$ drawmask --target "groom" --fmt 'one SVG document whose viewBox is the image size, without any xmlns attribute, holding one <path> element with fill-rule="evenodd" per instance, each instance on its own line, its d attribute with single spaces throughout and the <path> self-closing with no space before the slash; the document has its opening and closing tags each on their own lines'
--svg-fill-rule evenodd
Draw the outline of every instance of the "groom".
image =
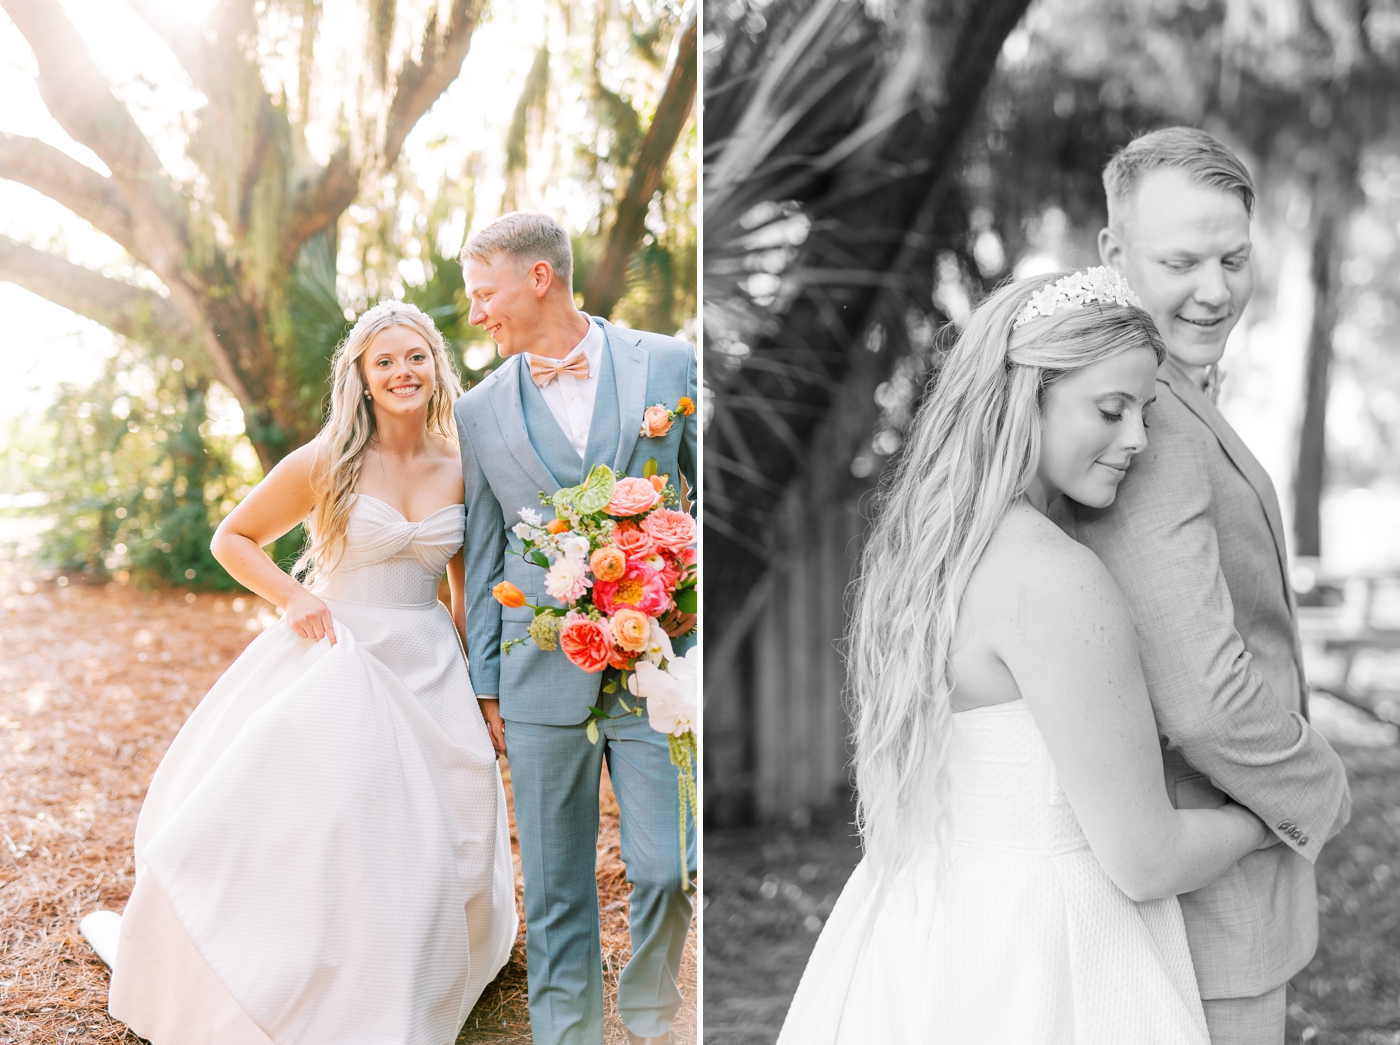
<svg viewBox="0 0 1400 1045">
<path fill-rule="evenodd" d="M 1281 1045 L 1284 1039 L 1287 980 L 1310 961 L 1317 944 L 1317 901 L 1313 865 L 1323 844 L 1346 824 L 1351 804 L 1340 759 L 1307 722 L 1307 694 L 1278 502 L 1267 474 L 1215 406 L 1219 358 L 1252 293 L 1250 225 L 1254 196 L 1250 175 L 1236 156 L 1205 132 L 1177 126 L 1141 136 L 1115 155 L 1104 172 L 1110 222 L 1098 239 L 1102 262 L 1122 272 L 1155 320 L 1169 353 L 1158 374 L 1148 447 L 1134 462 L 1109 509 L 1075 508 L 1077 537 L 1102 559 L 1128 597 L 1162 743 L 1168 791 L 1177 808 L 1216 807 L 1230 798 L 1252 809 L 1277 836 L 1272 846 L 1252 852 L 1215 883 L 1180 899 L 1213 1045 Z"/>
<path fill-rule="evenodd" d="M 697 398 L 694 348 L 671 337 L 616 327 L 576 309 L 572 293 L 572 252 L 568 236 L 552 217 L 512 212 L 469 239 L 462 252 L 466 289 L 473 302 L 469 321 L 490 333 L 506 362 L 455 403 L 466 492 L 466 628 L 470 676 L 498 753 L 508 755 L 524 879 L 529 997 L 533 1041 L 545 1045 L 602 1045 L 604 1012 L 596 867 L 601 765 L 605 758 L 619 809 L 622 858 L 632 887 L 629 916 L 632 957 L 619 976 L 617 1006 L 633 1043 L 665 1042 L 681 999 L 676 984 L 693 905 L 678 863 L 677 826 L 681 813 L 667 739 L 642 717 L 620 712 L 617 695 L 600 693 L 600 677 L 525 642 L 502 657 L 502 641 L 522 638 L 534 615 L 529 607 L 503 609 L 490 590 L 505 578 L 521 588 L 528 603 L 560 605 L 543 592 L 544 570 L 521 559 L 522 543 L 511 531 L 524 507 L 552 515 L 538 495 L 579 484 L 597 463 L 637 477 L 651 458 L 660 474 L 695 485 L 696 431 L 695 418 L 678 413 L 670 430 L 654 437 L 642 433 L 644 410 L 659 404 L 674 410 L 682 397 Z M 597 745 L 584 735 L 591 704 L 616 717 L 602 721 Z M 675 635 L 688 630 L 693 620 L 673 615 L 662 623 Z M 695 873 L 693 832 L 686 879 Z M 677 639 L 678 655 L 693 642 Z"/>
</svg>

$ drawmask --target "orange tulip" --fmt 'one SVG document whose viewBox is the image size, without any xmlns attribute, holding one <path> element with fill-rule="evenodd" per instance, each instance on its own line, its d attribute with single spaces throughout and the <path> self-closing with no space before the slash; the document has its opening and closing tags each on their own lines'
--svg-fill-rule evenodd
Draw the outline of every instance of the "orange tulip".
<svg viewBox="0 0 1400 1045">
<path fill-rule="evenodd" d="M 546 525 L 546 529 L 549 533 L 557 535 L 569 531 L 570 525 L 568 521 L 560 518 L 556 518 L 549 521 Z"/>
<path fill-rule="evenodd" d="M 663 491 L 668 479 L 668 475 L 653 475 L 649 477 L 652 487 L 659 493 Z"/>
<path fill-rule="evenodd" d="M 508 581 L 502 581 L 492 589 L 492 596 L 503 606 L 509 608 L 518 608 L 526 605 L 526 598 L 522 590 Z"/>
</svg>

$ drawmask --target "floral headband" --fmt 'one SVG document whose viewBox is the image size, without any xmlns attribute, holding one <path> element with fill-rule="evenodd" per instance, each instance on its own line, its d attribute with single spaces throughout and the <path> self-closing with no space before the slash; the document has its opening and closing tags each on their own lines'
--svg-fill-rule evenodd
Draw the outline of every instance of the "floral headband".
<svg viewBox="0 0 1400 1045">
<path fill-rule="evenodd" d="M 1015 330 L 1036 317 L 1049 317 L 1065 309 L 1078 309 L 1090 304 L 1103 304 L 1130 305 L 1142 309 L 1142 302 L 1117 270 L 1102 265 L 1064 276 L 1033 294 L 1012 323 Z"/>
</svg>

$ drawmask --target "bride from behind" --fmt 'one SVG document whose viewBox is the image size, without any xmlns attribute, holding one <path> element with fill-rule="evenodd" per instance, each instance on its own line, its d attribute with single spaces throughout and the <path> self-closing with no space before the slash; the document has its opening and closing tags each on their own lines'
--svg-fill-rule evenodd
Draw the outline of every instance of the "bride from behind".
<svg viewBox="0 0 1400 1045">
<path fill-rule="evenodd" d="M 364 313 L 335 354 L 329 417 L 316 441 L 288 455 L 222 523 L 213 541 L 213 553 L 237 581 L 285 610 L 282 619 L 250 644 L 191 715 L 158 767 L 140 814 L 135 841 L 136 885 L 121 921 L 110 992 L 109 1011 L 155 1045 L 308 1045 L 330 1042 L 387 1045 L 450 1045 L 482 990 L 505 964 L 517 930 L 505 800 L 492 743 L 470 685 L 463 650 L 463 482 L 450 409 L 460 389 L 440 335 L 427 315 L 410 305 L 385 301 Z M 310 546 L 294 574 L 311 570 L 305 586 L 285 573 L 261 550 L 306 519 Z M 436 600 L 444 569 L 451 589 L 451 613 Z"/>
<path fill-rule="evenodd" d="M 864 557 L 851 632 L 849 665 L 860 827 L 865 853 L 823 930 L 786 1018 L 781 1045 L 950 1042 L 1034 1045 L 1209 1045 L 1177 895 L 1205 885 L 1273 836 L 1241 805 L 1176 811 L 1165 791 L 1161 751 L 1125 601 L 1100 561 L 1051 522 L 1062 497 L 1099 508 L 1111 504 L 1131 460 L 1148 446 L 1148 412 L 1164 348 L 1153 322 L 1117 272 L 1097 270 L 1017 281 L 1000 289 L 975 311 L 945 360 L 887 488 Z"/>
</svg>

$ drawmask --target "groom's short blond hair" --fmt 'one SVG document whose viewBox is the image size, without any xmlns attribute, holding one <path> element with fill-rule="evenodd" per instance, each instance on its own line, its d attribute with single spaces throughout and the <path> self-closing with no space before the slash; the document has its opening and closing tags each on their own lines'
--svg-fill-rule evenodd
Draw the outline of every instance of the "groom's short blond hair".
<svg viewBox="0 0 1400 1045">
<path fill-rule="evenodd" d="M 572 294 L 573 255 L 569 236 L 555 219 L 545 214 L 530 212 L 511 212 L 495 220 L 467 240 L 461 252 L 460 260 L 464 266 L 470 259 L 488 264 L 496 257 L 504 255 L 520 263 L 523 269 L 540 261 L 548 262 L 567 293 Z"/>
<path fill-rule="evenodd" d="M 1234 194 L 1240 199 L 1248 215 L 1252 217 L 1255 193 L 1251 177 L 1246 167 L 1232 151 L 1212 135 L 1195 128 L 1176 126 L 1152 131 L 1137 138 L 1116 153 L 1104 169 L 1103 176 L 1110 228 L 1119 229 L 1130 201 L 1144 175 L 1156 169 L 1170 168 L 1179 170 L 1193 183 Z"/>
</svg>

